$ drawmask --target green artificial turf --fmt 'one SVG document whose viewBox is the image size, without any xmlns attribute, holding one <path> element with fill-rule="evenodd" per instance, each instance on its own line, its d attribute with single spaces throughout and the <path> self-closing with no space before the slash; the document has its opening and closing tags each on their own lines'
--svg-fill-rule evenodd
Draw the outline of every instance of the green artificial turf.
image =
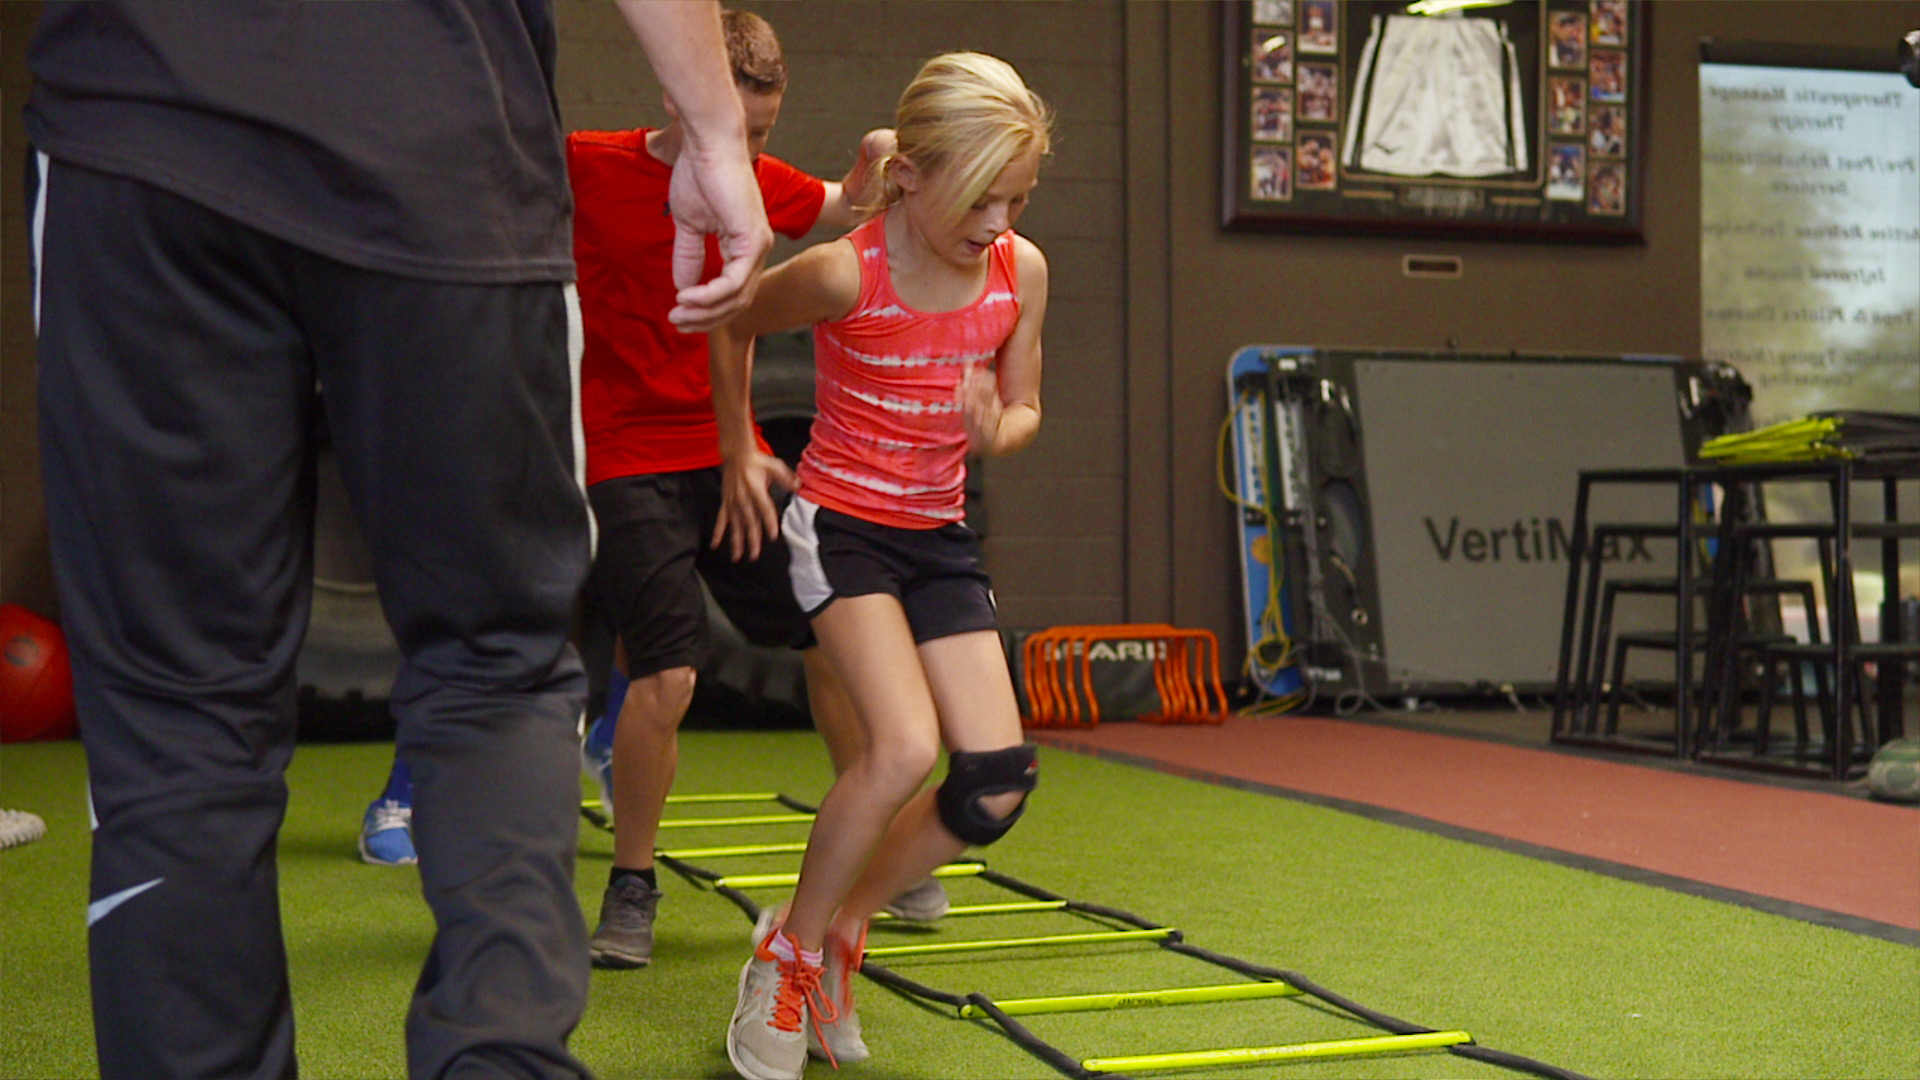
<svg viewBox="0 0 1920 1080">
<path fill-rule="evenodd" d="M 1107 904 L 1180 928 L 1194 944 L 1302 975 L 1363 1004 L 1420 1025 L 1470 1031 L 1479 1043 L 1599 1077 L 1920 1077 L 1920 950 L 1527 858 L 1283 799 L 1045 749 L 1040 789 L 1023 824 L 985 856 L 996 869 L 1070 897 Z M 383 782 L 389 745 L 302 746 L 296 759 L 280 863 L 303 1074 L 317 1078 L 401 1075 L 402 1014 L 432 929 L 412 871 L 361 865 L 354 848 L 361 811 Z M 94 1073 L 83 949 L 87 820 L 78 744 L 12 745 L 0 752 L 0 804 L 46 817 L 48 838 L 0 854 L 0 1077 L 84 1077 Z M 589 1010 L 572 1046 L 605 1077 L 730 1077 L 722 1039 L 748 943 L 746 918 L 730 903 L 667 874 L 655 965 L 641 971 L 595 972 Z M 1301 998 L 1028 1018 L 1033 1031 L 1076 1057 L 1352 1038 L 1376 1033 L 1350 1017 Z M 1109 945 L 1069 952 L 1035 950 L 894 961 L 895 970 L 942 989 L 1007 997 L 1236 981 L 1233 975 L 1148 945 Z M 874 1060 L 842 1069 L 845 1078 L 1042 1078 L 1058 1075 L 993 1028 L 863 984 L 859 1005 Z M 685 732 L 677 792 L 775 790 L 815 801 L 830 781 L 824 753 L 810 732 Z M 1520 1075 L 1435 1050 L 1388 1057 L 1148 1074 L 1205 1077 L 1487 1077 Z M 1096 930 L 1071 916 L 1053 914 L 950 920 L 932 934 L 875 929 L 871 944 Z M 611 837 L 583 824 L 578 892 L 591 922 L 611 857 Z M 667 846 L 799 838 L 798 828 L 669 831 Z M 958 904 L 1011 898 L 981 881 L 954 882 Z M 790 860 L 715 862 L 729 871 L 789 868 Z M 669 817 L 738 812 L 740 807 L 674 807 Z"/>
</svg>

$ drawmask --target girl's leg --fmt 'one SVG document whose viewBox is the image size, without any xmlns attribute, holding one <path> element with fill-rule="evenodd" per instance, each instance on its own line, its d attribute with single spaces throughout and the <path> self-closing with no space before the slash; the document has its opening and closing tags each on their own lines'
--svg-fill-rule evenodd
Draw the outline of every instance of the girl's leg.
<svg viewBox="0 0 1920 1080">
<path fill-rule="evenodd" d="M 865 734 L 852 700 L 822 649 L 817 644 L 802 651 L 808 697 L 815 727 L 825 743 L 836 776 L 846 772 L 865 752 Z M 931 923 L 944 915 L 949 905 L 945 890 L 939 879 L 923 877 L 892 897 L 885 907 L 897 917 L 920 923 Z"/>
<path fill-rule="evenodd" d="M 949 751 L 986 752 L 1021 746 L 1024 740 L 1011 678 L 998 633 L 978 631 L 930 640 L 918 646 L 919 658 L 937 714 L 943 741 Z M 959 855 L 968 845 L 945 827 L 938 810 L 936 788 L 917 793 L 893 819 L 877 852 L 842 904 L 832 923 L 837 935 L 856 941 L 866 921 L 899 891 L 923 879 L 933 869 Z M 1002 819 L 1018 810 L 1025 793 L 1016 791 L 986 796 L 979 805 L 989 814 Z"/>
<path fill-rule="evenodd" d="M 836 775 L 843 773 L 864 754 L 865 735 L 852 700 L 824 651 L 817 644 L 801 651 L 809 707 L 815 727 L 825 744 Z"/>
<path fill-rule="evenodd" d="M 863 731 L 866 750 L 841 774 L 820 805 L 801 870 L 800 880 L 785 922 L 786 933 L 807 950 L 821 949 L 828 925 L 899 811 L 918 792 L 938 760 L 940 735 L 937 707 L 901 605 L 891 594 L 871 594 L 837 599 L 812 621 L 821 646 L 852 700 Z"/>
</svg>

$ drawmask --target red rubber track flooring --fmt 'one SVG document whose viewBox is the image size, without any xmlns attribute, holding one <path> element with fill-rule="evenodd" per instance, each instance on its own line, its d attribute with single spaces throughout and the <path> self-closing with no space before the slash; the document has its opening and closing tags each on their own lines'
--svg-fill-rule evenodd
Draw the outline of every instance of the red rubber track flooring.
<svg viewBox="0 0 1920 1080">
<path fill-rule="evenodd" d="M 1030 734 L 1041 743 L 1132 760 L 1177 772 L 1359 804 L 1576 857 L 1907 930 L 1920 931 L 1920 811 L 1859 798 L 1360 722 L 1299 716 L 1233 717 L 1220 726 L 1111 723 L 1088 729 L 1044 729 Z M 1419 768 L 1381 768 L 1381 762 L 1419 762 Z"/>
</svg>

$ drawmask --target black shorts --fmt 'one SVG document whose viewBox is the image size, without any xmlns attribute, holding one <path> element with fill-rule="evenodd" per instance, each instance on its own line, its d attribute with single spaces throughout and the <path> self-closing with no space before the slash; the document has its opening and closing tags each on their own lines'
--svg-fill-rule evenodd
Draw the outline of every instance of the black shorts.
<svg viewBox="0 0 1920 1080">
<path fill-rule="evenodd" d="M 708 657 L 708 617 L 701 586 L 703 580 L 720 608 L 748 640 L 757 645 L 807 648 L 815 644 L 807 619 L 795 601 L 788 574 L 789 550 L 779 541 L 764 544 L 758 560 L 733 562 L 726 547 L 709 545 L 721 501 L 721 469 L 711 468 L 609 479 L 588 487 L 588 496 L 600 535 L 587 588 L 626 647 L 628 676 L 636 678 L 678 666 L 700 667 Z"/>
<path fill-rule="evenodd" d="M 921 530 L 879 525 L 794 497 L 782 516 L 782 530 L 791 553 L 792 590 L 809 617 L 818 616 L 835 598 L 884 593 L 901 601 L 916 643 L 981 630 L 997 630 L 996 608 L 988 575 L 981 569 L 978 535 L 962 523 Z"/>
</svg>

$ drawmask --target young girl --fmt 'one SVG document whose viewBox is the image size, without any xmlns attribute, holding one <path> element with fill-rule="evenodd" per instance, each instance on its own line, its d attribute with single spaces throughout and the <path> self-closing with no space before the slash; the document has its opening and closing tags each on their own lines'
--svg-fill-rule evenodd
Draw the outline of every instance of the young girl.
<svg viewBox="0 0 1920 1080">
<path fill-rule="evenodd" d="M 783 918 L 769 910 L 757 930 L 727 1038 L 730 1060 L 748 1080 L 800 1077 L 809 1052 L 839 1062 L 866 1058 L 850 995 L 869 917 L 889 899 L 968 847 L 994 842 L 1014 823 L 1035 783 L 1035 752 L 1023 735 L 976 536 L 963 522 L 966 455 L 1014 453 L 1032 442 L 1040 422 L 1041 332 L 1048 272 L 1039 248 L 1013 232 L 1050 144 L 1048 110 L 1005 61 L 971 52 L 929 60 L 903 94 L 896 118 L 897 152 L 875 162 L 879 214 L 842 240 L 813 247 L 765 275 L 753 306 L 714 341 L 714 388 L 726 473 L 726 501 L 713 539 L 749 556 L 784 526 L 796 595 L 854 703 L 865 735 L 865 754 L 839 777 L 820 805 L 794 897 Z M 816 324 L 817 417 L 796 478 L 752 443 L 746 399 L 753 336 Z M 923 790 L 943 747 L 950 753 L 947 777 L 937 788 Z M 797 490 L 783 516 L 776 516 L 772 484 Z"/>
</svg>

